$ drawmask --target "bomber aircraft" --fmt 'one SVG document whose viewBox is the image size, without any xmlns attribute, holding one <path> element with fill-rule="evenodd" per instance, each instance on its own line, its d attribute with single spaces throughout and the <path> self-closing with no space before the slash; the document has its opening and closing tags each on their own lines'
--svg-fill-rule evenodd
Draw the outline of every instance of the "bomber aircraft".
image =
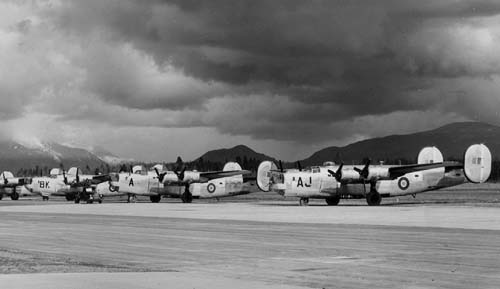
<svg viewBox="0 0 500 289">
<path fill-rule="evenodd" d="M 0 200 L 2 199 L 4 195 L 10 196 L 12 200 L 18 200 L 20 195 L 18 187 L 20 187 L 28 184 L 31 182 L 31 178 L 24 178 L 26 177 L 17 178 L 9 171 L 5 171 L 1 173 L 0 192 Z"/>
<path fill-rule="evenodd" d="M 385 165 L 370 166 L 369 160 L 362 168 L 341 164 L 337 166 L 330 164 L 323 166 L 312 167 L 306 170 L 299 169 L 283 170 L 281 164 L 279 169 L 272 161 L 264 161 L 259 166 L 257 174 L 257 185 L 261 190 L 266 192 L 273 191 L 287 197 L 291 196 L 300 198 L 300 205 L 307 205 L 310 198 L 325 199 L 328 205 L 337 205 L 341 198 L 366 198 L 368 205 L 375 206 L 381 203 L 382 198 L 409 195 L 414 195 L 424 192 L 458 185 L 468 181 L 472 183 L 483 183 L 490 177 L 492 156 L 490 150 L 483 144 L 476 144 L 469 147 L 466 151 L 463 163 L 455 162 L 444 162 L 442 153 L 435 147 L 427 147 L 422 149 L 418 156 L 417 164 L 393 166 Z"/>
<path fill-rule="evenodd" d="M 66 200 L 78 203 L 82 200 L 91 203 L 96 199 L 98 202 L 102 202 L 102 197 L 95 198 L 95 188 L 99 183 L 109 181 L 109 175 L 81 175 L 79 168 L 73 167 L 68 170 L 67 174 L 64 170 L 56 168 L 52 169 L 49 177 L 33 177 L 31 184 L 26 187 L 33 193 L 41 195 L 44 200 L 49 200 L 49 196 L 64 196 Z"/>
<path fill-rule="evenodd" d="M 110 174 L 111 182 L 97 185 L 97 193 L 105 197 L 115 195 L 128 195 L 128 202 L 134 202 L 137 196 L 149 196 L 151 201 L 155 203 L 160 202 L 162 196 L 169 197 L 176 197 L 181 199 L 183 203 L 191 203 L 194 198 L 216 198 L 244 194 L 251 192 L 251 184 L 244 182 L 243 175 L 248 174 L 250 171 L 242 170 L 239 164 L 232 162 L 228 162 L 221 171 L 208 172 L 186 171 L 185 169 L 173 171 L 164 170 L 162 165 L 155 165 L 153 169 L 148 171 L 142 166 L 135 166 L 130 173 Z"/>
</svg>

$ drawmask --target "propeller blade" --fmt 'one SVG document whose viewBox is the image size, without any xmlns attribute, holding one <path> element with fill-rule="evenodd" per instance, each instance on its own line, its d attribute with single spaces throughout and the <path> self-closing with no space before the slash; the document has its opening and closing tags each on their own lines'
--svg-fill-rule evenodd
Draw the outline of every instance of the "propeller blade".
<svg viewBox="0 0 500 289">
<path fill-rule="evenodd" d="M 62 171 L 64 184 L 66 184 L 67 186 L 68 182 L 67 177 L 65 171 L 63 167 Z"/>
<path fill-rule="evenodd" d="M 297 166 L 299 171 L 302 171 L 302 167 L 300 161 L 297 161 Z"/>
<path fill-rule="evenodd" d="M 280 160 L 279 160 L 279 167 L 281 172 L 285 171 L 283 169 L 282 161 Z"/>
<path fill-rule="evenodd" d="M 183 169 L 180 173 L 179 176 L 178 176 L 180 180 L 184 180 L 186 168 L 185 165 Z"/>
<path fill-rule="evenodd" d="M 335 174 L 335 177 L 338 182 L 340 182 L 342 178 L 342 169 L 344 165 L 344 163 L 341 163 L 337 170 Z"/>
</svg>

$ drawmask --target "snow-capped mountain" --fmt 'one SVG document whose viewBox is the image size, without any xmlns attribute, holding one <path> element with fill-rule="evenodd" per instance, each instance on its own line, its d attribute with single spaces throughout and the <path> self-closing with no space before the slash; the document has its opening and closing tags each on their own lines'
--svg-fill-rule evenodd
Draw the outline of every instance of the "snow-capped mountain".
<svg viewBox="0 0 500 289">
<path fill-rule="evenodd" d="M 108 165 L 118 164 L 124 160 L 102 149 L 92 152 L 86 149 L 73 147 L 56 143 L 39 141 L 22 142 L 14 141 L 0 141 L 0 171 L 7 170 L 11 171 L 15 174 L 21 170 L 31 170 L 35 169 L 40 174 L 45 173 L 52 168 L 62 166 L 67 169 L 73 166 L 76 166 L 89 173 L 93 173 L 96 168 L 102 170 Z"/>
</svg>

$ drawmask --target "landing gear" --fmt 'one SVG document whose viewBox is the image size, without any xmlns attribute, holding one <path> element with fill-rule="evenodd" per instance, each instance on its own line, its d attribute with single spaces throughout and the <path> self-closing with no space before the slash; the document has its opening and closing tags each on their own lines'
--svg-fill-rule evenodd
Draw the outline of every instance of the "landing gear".
<svg viewBox="0 0 500 289">
<path fill-rule="evenodd" d="M 79 195 L 75 195 L 74 202 L 76 204 L 80 203 L 80 196 Z"/>
<path fill-rule="evenodd" d="M 18 200 L 19 198 L 19 193 L 15 192 L 14 191 L 11 195 L 11 199 L 14 200 Z"/>
<path fill-rule="evenodd" d="M 150 199 L 152 203 L 159 203 L 161 199 L 161 196 L 160 195 L 156 195 L 154 196 L 150 196 Z"/>
<path fill-rule="evenodd" d="M 99 204 L 101 204 L 103 200 L 103 196 L 104 195 L 100 194 L 99 193 L 98 198 L 97 200 Z"/>
<path fill-rule="evenodd" d="M 66 198 L 67 201 L 74 201 L 76 197 L 75 196 L 75 195 L 70 194 L 66 194 L 65 198 Z"/>
<path fill-rule="evenodd" d="M 373 190 L 366 195 L 366 199 L 369 206 L 376 206 L 380 205 L 382 199 L 380 195 L 377 191 Z"/>
<path fill-rule="evenodd" d="M 2 200 L 3 196 L 4 195 L 0 193 L 0 200 Z"/>
<path fill-rule="evenodd" d="M 335 196 L 331 197 L 325 199 L 326 202 L 328 206 L 334 206 L 338 205 L 338 204 L 340 200 L 340 195 Z"/>
<path fill-rule="evenodd" d="M 127 199 L 127 203 L 135 203 L 136 201 L 136 196 L 132 194 L 129 194 Z"/>
<path fill-rule="evenodd" d="M 181 196 L 181 199 L 183 203 L 191 203 L 193 199 L 192 193 L 189 190 L 189 185 L 187 185 L 184 192 Z"/>
<path fill-rule="evenodd" d="M 299 202 L 300 206 L 307 206 L 309 202 L 309 198 L 300 198 Z"/>
<path fill-rule="evenodd" d="M 44 201 L 48 201 L 49 200 L 49 196 L 42 196 L 42 200 Z"/>
</svg>

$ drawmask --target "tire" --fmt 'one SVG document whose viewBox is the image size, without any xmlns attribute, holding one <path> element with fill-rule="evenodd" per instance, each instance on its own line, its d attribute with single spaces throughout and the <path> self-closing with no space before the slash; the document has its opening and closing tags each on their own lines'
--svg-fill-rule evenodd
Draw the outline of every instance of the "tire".
<svg viewBox="0 0 500 289">
<path fill-rule="evenodd" d="M 150 199 L 152 203 L 159 203 L 161 199 L 161 196 L 159 195 L 155 196 L 150 196 Z"/>
<path fill-rule="evenodd" d="M 47 196 L 42 196 L 42 200 L 44 201 L 48 201 L 49 199 L 49 197 Z"/>
<path fill-rule="evenodd" d="M 73 195 L 66 195 L 65 197 L 67 201 L 74 201 L 75 200 L 75 196 Z"/>
<path fill-rule="evenodd" d="M 328 206 L 334 206 L 338 205 L 340 200 L 340 196 L 335 196 L 327 198 L 325 200 Z"/>
<path fill-rule="evenodd" d="M 300 198 L 299 203 L 300 206 L 308 206 L 309 200 L 309 198 Z"/>
<path fill-rule="evenodd" d="M 18 200 L 19 198 L 19 194 L 16 192 L 15 192 L 11 194 L 11 199 L 14 200 Z"/>
<path fill-rule="evenodd" d="M 380 205 L 382 199 L 379 193 L 375 191 L 371 191 L 366 195 L 366 199 L 369 206 L 376 206 Z"/>
<path fill-rule="evenodd" d="M 183 203 L 192 203 L 193 197 L 191 193 L 189 192 L 185 192 L 181 195 L 181 199 Z"/>
<path fill-rule="evenodd" d="M 92 204 L 93 203 L 93 199 L 89 199 L 85 202 L 88 204 Z"/>
<path fill-rule="evenodd" d="M 2 200 L 3 196 L 4 195 L 0 193 L 0 200 Z"/>
<path fill-rule="evenodd" d="M 74 201 L 76 204 L 80 203 L 80 198 L 78 197 L 77 196 L 74 200 Z"/>
</svg>

